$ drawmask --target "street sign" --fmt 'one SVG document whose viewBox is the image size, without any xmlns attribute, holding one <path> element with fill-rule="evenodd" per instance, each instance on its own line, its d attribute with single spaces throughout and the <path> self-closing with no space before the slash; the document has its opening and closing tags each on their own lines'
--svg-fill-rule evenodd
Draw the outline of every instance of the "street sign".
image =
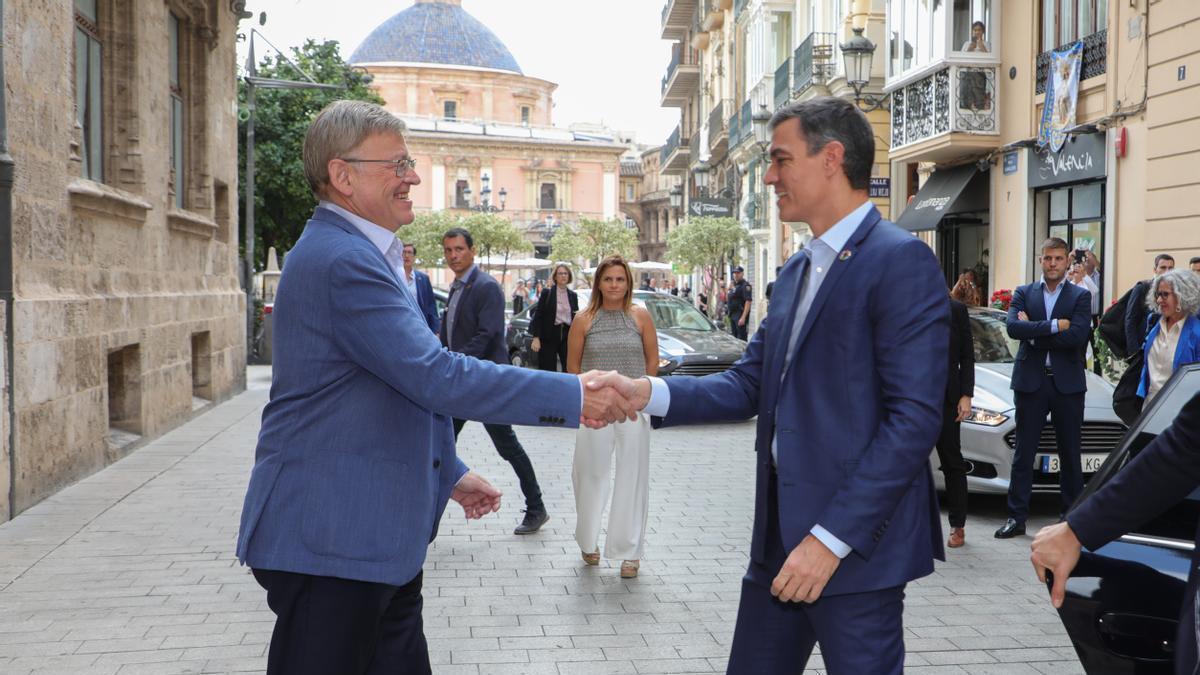
<svg viewBox="0 0 1200 675">
<path fill-rule="evenodd" d="M 731 217 L 733 214 L 733 205 L 729 200 L 719 199 L 694 198 L 689 201 L 688 210 L 690 215 L 696 217 L 706 216 L 719 217 Z"/>
<path fill-rule="evenodd" d="M 890 198 L 890 178 L 886 177 L 870 177 L 869 193 L 869 197 L 874 198 Z"/>
<path fill-rule="evenodd" d="M 1004 155 L 1003 162 L 1003 175 L 1010 175 L 1016 173 L 1018 169 L 1018 156 L 1016 152 L 1009 152 Z"/>
</svg>

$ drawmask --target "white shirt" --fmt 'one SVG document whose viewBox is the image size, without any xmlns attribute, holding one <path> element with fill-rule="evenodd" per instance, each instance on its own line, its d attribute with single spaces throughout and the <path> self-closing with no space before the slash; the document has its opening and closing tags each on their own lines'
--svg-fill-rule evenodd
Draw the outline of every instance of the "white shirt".
<svg viewBox="0 0 1200 675">
<path fill-rule="evenodd" d="M 1153 398 L 1172 375 L 1175 355 L 1186 319 L 1179 319 L 1171 328 L 1167 328 L 1166 319 L 1160 319 L 1159 326 L 1159 331 L 1146 356 L 1146 360 L 1148 372 L 1147 403 Z"/>
<path fill-rule="evenodd" d="M 323 200 L 319 202 L 319 207 L 326 208 L 340 215 L 364 235 L 383 254 L 400 279 L 405 279 L 402 256 L 403 244 L 394 232 L 367 220 L 334 203 Z M 411 298 L 415 300 L 415 290 Z"/>
<path fill-rule="evenodd" d="M 1099 289 L 1091 277 L 1085 274 L 1078 285 L 1086 289 L 1092 294 L 1091 299 L 1091 314 L 1094 316 L 1100 314 L 1099 304 L 1100 302 L 1100 296 Z M 1071 283 L 1076 283 L 1068 277 L 1067 281 Z"/>
<path fill-rule="evenodd" d="M 415 279 L 415 269 L 410 277 L 402 268 L 401 271 L 401 278 L 406 284 L 413 297 L 417 298 L 417 291 Z"/>
</svg>

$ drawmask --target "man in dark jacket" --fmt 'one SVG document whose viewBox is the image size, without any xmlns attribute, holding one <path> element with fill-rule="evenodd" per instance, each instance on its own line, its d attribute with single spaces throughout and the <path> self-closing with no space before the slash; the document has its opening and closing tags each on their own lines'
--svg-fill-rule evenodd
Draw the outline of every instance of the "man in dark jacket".
<svg viewBox="0 0 1200 675">
<path fill-rule="evenodd" d="M 943 406 L 943 425 L 936 447 L 945 481 L 946 498 L 951 532 L 946 545 L 951 548 L 961 547 L 965 542 L 964 532 L 967 504 L 966 464 L 961 453 L 961 422 L 970 414 L 974 388 L 974 346 L 967 306 L 952 298 L 950 302 L 951 316 L 948 373 Z"/>
<path fill-rule="evenodd" d="M 1047 571 L 1053 575 L 1052 604 L 1057 608 L 1062 606 L 1067 580 L 1079 559 L 1082 545 L 1094 551 L 1160 514 L 1183 499 L 1200 485 L 1200 406 L 1200 395 L 1195 395 L 1182 409 L 1172 424 L 1101 488 L 1071 511 L 1064 522 L 1043 528 L 1033 540 L 1031 559 L 1040 579 L 1045 583 Z M 1200 560 L 1200 547 L 1193 554 L 1175 645 L 1175 673 L 1195 673 L 1197 664 L 1196 601 L 1198 586 L 1197 569 Z M 1200 544 L 1200 530 L 1194 538 Z"/>
<path fill-rule="evenodd" d="M 503 364 L 508 363 L 504 339 L 504 294 L 498 282 L 488 274 L 479 270 L 474 264 L 475 251 L 471 234 L 463 228 L 455 228 L 446 232 L 443 238 L 444 257 L 447 265 L 455 274 L 440 335 L 441 342 L 448 350 Z M 525 515 L 522 523 L 515 528 L 514 534 L 532 534 L 549 520 L 532 464 L 510 425 L 485 424 L 485 428 L 500 456 L 512 465 L 526 501 Z M 467 420 L 453 419 L 456 438 Z"/>
<path fill-rule="evenodd" d="M 1114 411 L 1126 425 L 1131 425 L 1141 411 L 1143 400 L 1137 394 L 1144 361 L 1143 346 L 1149 325 L 1157 320 L 1157 314 L 1151 312 L 1147 306 L 1146 299 L 1154 278 L 1175 268 L 1175 259 L 1166 253 L 1157 255 L 1154 262 L 1154 277 L 1137 282 L 1131 291 L 1126 302 L 1124 322 L 1126 352 L 1128 356 L 1126 370 L 1116 385 L 1112 398 Z"/>
</svg>

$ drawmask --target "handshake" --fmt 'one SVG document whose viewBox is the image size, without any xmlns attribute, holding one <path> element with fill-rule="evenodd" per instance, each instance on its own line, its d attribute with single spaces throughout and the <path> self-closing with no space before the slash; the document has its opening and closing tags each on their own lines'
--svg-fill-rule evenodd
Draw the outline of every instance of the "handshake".
<svg viewBox="0 0 1200 675">
<path fill-rule="evenodd" d="M 650 402 L 651 384 L 646 378 L 632 379 L 613 371 L 592 371 L 578 375 L 583 387 L 583 403 L 580 419 L 581 423 L 592 429 L 598 429 L 615 422 L 635 421 L 639 412 Z"/>
</svg>

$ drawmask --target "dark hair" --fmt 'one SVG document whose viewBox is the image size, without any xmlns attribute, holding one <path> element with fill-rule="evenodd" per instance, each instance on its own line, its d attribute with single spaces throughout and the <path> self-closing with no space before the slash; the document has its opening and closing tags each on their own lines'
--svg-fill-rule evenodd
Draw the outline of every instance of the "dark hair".
<svg viewBox="0 0 1200 675">
<path fill-rule="evenodd" d="M 445 232 L 442 238 L 444 244 L 445 240 L 458 237 L 463 237 L 468 247 L 469 248 L 474 248 L 473 238 L 469 231 L 463 228 L 455 227 Z"/>
<path fill-rule="evenodd" d="M 1200 256 L 1196 256 L 1198 257 L 1192 257 L 1189 261 L 1189 265 L 1192 265 L 1200 263 Z"/>
<path fill-rule="evenodd" d="M 410 246 L 413 250 L 413 254 L 416 255 L 417 251 L 415 244 L 408 242 L 404 242 L 402 248 L 410 248 Z"/>
<path fill-rule="evenodd" d="M 1057 237 L 1049 237 L 1042 244 L 1040 249 L 1043 253 L 1049 249 L 1060 249 L 1068 252 L 1070 248 L 1066 241 Z"/>
<path fill-rule="evenodd" d="M 971 26 L 972 30 L 973 29 L 977 26 L 981 29 L 986 30 L 986 28 L 985 24 L 981 21 L 974 21 Z"/>
<path fill-rule="evenodd" d="M 1163 260 L 1168 260 L 1174 263 L 1175 259 L 1169 254 L 1163 253 L 1156 256 L 1154 260 L 1154 267 L 1157 268 Z M 1192 261 L 1195 262 L 1200 262 L 1200 258 L 1193 258 Z"/>
<path fill-rule="evenodd" d="M 844 146 L 843 171 L 853 189 L 864 190 L 869 188 L 872 167 L 875 160 L 874 131 L 865 115 L 853 103 L 838 97 L 822 96 L 807 100 L 788 104 L 779 109 L 770 120 L 769 128 L 773 131 L 780 125 L 791 119 L 797 119 L 808 147 L 809 157 L 820 151 L 829 143 L 835 141 Z"/>
</svg>

